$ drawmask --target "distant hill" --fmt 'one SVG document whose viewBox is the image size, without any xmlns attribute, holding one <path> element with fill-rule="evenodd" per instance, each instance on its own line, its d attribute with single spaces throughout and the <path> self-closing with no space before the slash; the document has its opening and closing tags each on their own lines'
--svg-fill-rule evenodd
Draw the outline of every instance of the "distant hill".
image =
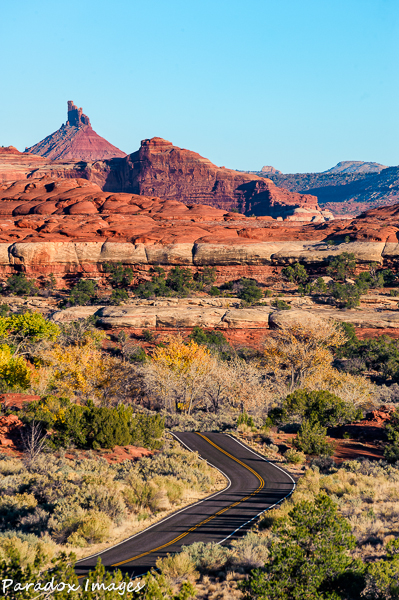
<svg viewBox="0 0 399 600">
<path fill-rule="evenodd" d="M 366 210 L 399 202 L 399 167 L 384 167 L 375 163 L 364 163 L 360 161 L 345 161 L 323 173 L 310 173 L 280 174 L 256 172 L 259 177 L 266 177 L 274 182 L 278 187 L 302 194 L 310 194 L 316 196 L 321 207 L 330 210 L 336 216 L 355 216 Z M 374 170 L 365 171 L 361 169 L 372 168 L 366 165 L 375 165 Z"/>
<path fill-rule="evenodd" d="M 373 162 L 353 161 L 341 161 L 337 165 L 326 171 L 324 173 L 328 174 L 365 173 L 372 173 L 379 172 L 387 167 L 378 163 Z"/>
<path fill-rule="evenodd" d="M 38 155 L 53 160 L 74 160 L 86 161 L 105 160 L 113 158 L 126 156 L 126 154 L 111 144 L 106 140 L 100 136 L 92 129 L 89 118 L 83 113 L 82 108 L 77 108 L 72 101 L 68 101 L 68 120 L 61 128 L 30 148 L 26 148 L 25 152 Z"/>
</svg>

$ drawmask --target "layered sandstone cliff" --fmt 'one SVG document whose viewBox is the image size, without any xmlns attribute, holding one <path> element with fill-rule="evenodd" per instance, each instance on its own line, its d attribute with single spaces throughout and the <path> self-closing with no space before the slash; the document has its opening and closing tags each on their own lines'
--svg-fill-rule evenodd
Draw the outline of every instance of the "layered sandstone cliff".
<svg viewBox="0 0 399 600">
<path fill-rule="evenodd" d="M 183 265 L 195 270 L 207 266 L 216 266 L 219 281 L 248 276 L 264 282 L 284 265 L 299 261 L 316 269 L 324 269 L 332 257 L 344 252 L 353 252 L 359 264 L 373 262 L 396 265 L 399 261 L 399 205 L 380 211 L 371 211 L 351 221 L 301 225 L 293 223 L 282 223 L 266 217 L 250 217 L 204 205 L 193 204 L 188 206 L 175 200 L 124 193 L 114 194 L 103 191 L 95 184 L 84 179 L 52 179 L 47 176 L 39 179 L 25 180 L 0 185 L 0 268 L 4 277 L 15 270 L 23 270 L 33 276 L 52 272 L 60 276 L 71 274 L 101 274 L 105 262 L 120 262 L 132 266 L 139 276 L 147 273 L 151 265 Z"/>
<path fill-rule="evenodd" d="M 104 160 L 119 157 L 124 157 L 125 153 L 118 149 L 96 133 L 91 126 L 89 117 L 83 113 L 82 108 L 78 108 L 72 101 L 68 101 L 68 118 L 66 123 L 61 126 L 61 128 L 33 146 L 26 149 L 26 152 L 44 157 L 50 160 L 60 160 L 83 161 Z"/>
</svg>

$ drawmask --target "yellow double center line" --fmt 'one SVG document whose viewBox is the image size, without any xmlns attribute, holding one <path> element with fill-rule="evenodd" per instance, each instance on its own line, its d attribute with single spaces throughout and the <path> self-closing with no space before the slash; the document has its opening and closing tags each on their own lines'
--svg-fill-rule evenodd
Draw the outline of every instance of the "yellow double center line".
<svg viewBox="0 0 399 600">
<path fill-rule="evenodd" d="M 240 460 L 221 448 L 204 435 L 200 433 L 196 433 L 218 450 L 248 470 L 256 476 L 260 483 L 259 487 L 255 491 L 238 501 L 233 503 L 210 516 L 196 525 L 192 527 L 169 542 L 133 557 L 111 565 L 113 568 L 136 560 L 152 553 L 163 549 L 174 544 L 201 526 L 207 523 L 228 510 L 246 501 L 252 496 L 256 495 L 265 485 L 263 478 L 250 467 Z"/>
</svg>

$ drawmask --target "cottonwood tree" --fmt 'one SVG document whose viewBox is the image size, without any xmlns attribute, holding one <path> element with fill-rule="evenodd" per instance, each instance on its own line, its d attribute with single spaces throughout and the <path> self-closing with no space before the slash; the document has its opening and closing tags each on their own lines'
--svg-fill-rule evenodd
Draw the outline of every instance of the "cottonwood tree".
<svg viewBox="0 0 399 600">
<path fill-rule="evenodd" d="M 155 392 L 162 400 L 165 408 L 173 412 L 180 411 L 191 414 L 193 408 L 203 401 L 203 393 L 214 366 L 214 360 L 209 350 L 205 347 L 199 345 L 192 340 L 185 344 L 181 335 L 168 337 L 165 347 L 158 347 L 154 353 L 153 360 L 145 369 L 145 377 L 149 390 Z"/>
<path fill-rule="evenodd" d="M 312 374 L 318 369 L 323 368 L 331 364 L 333 360 L 332 348 L 343 345 L 346 340 L 345 333 L 333 322 L 320 320 L 316 323 L 311 322 L 304 325 L 297 323 L 290 326 L 283 326 L 271 337 L 266 340 L 264 348 L 264 365 L 268 375 L 278 388 L 284 388 L 289 392 L 303 386 L 304 378 Z"/>
</svg>

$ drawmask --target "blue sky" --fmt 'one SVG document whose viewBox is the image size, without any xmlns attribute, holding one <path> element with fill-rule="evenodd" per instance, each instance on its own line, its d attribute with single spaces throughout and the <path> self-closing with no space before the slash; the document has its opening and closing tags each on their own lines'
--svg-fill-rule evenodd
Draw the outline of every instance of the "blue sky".
<svg viewBox="0 0 399 600">
<path fill-rule="evenodd" d="M 222 167 L 255 170 L 269 164 L 285 172 L 324 171 L 342 160 L 373 161 L 388 165 L 399 165 L 399 0 L 203 0 L 86 0 L 62 2 L 51 0 L 21 0 L 2 4 L 0 26 L 1 71 L 0 116 L 0 145 L 14 145 L 21 151 L 56 130 L 66 119 L 66 101 L 73 100 L 90 118 L 94 130 L 127 153 L 137 150 L 142 139 L 158 136 L 203 155 Z"/>
</svg>

